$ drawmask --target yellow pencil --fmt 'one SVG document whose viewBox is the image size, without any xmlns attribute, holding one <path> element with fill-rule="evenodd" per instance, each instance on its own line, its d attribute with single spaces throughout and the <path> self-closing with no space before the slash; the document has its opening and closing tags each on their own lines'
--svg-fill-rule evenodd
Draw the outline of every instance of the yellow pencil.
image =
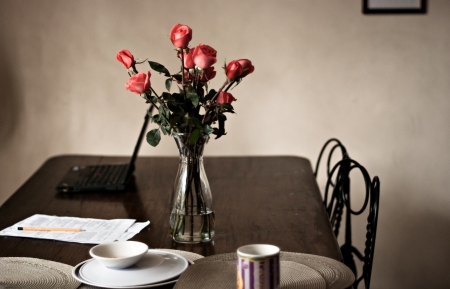
<svg viewBox="0 0 450 289">
<path fill-rule="evenodd" d="M 45 231 L 50 232 L 54 231 L 63 232 L 78 232 L 85 231 L 79 228 L 53 228 L 35 227 L 18 227 L 18 230 L 27 231 Z"/>
</svg>

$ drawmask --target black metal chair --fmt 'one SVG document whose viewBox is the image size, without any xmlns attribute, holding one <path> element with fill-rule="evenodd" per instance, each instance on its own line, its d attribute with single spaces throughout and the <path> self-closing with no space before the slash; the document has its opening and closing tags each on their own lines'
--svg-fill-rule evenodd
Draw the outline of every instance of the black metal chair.
<svg viewBox="0 0 450 289">
<path fill-rule="evenodd" d="M 357 288 L 361 281 L 363 281 L 365 288 L 369 289 L 374 255 L 377 226 L 379 204 L 380 184 L 379 178 L 376 176 L 372 179 L 367 171 L 364 167 L 354 160 L 350 159 L 342 143 L 335 139 L 330 139 L 324 146 L 320 154 L 316 168 L 315 175 L 317 175 L 320 160 L 325 149 L 330 143 L 335 143 L 330 152 L 328 160 L 327 175 L 327 181 L 324 194 L 324 204 L 329 217 L 334 232 L 337 238 L 343 213 L 345 216 L 345 240 L 340 249 L 343 257 L 343 262 L 352 270 L 356 277 L 353 288 Z M 366 231 L 366 238 L 364 251 L 363 255 L 352 243 L 351 215 L 360 215 L 368 209 L 368 213 Z M 350 199 L 350 173 L 354 170 L 359 170 L 363 178 L 365 186 L 365 196 L 363 206 L 358 210 L 352 209 Z M 331 170 L 329 165 L 331 156 L 336 148 L 341 148 L 343 158 L 335 164 Z M 363 263 L 362 274 L 358 276 L 354 255 Z"/>
<path fill-rule="evenodd" d="M 314 173 L 315 178 L 317 179 L 319 168 L 323 155 L 326 151 L 329 146 L 331 147 L 329 150 L 328 154 L 326 170 L 326 180 L 333 180 L 331 170 L 336 164 L 331 165 L 336 149 L 340 149 L 341 153 L 339 160 L 349 159 L 349 155 L 345 147 L 339 140 L 335 138 L 331 138 L 324 144 L 320 152 L 316 165 Z M 332 197 L 328 201 L 328 193 L 329 192 L 325 191 L 324 196 L 324 204 L 329 217 L 332 228 L 335 235 L 337 237 L 339 233 L 340 226 L 342 215 L 343 202 L 342 199 Z M 336 188 L 336 184 L 332 182 L 330 185 L 338 190 L 342 189 L 339 187 Z M 338 172 L 338 177 L 340 174 Z"/>
</svg>

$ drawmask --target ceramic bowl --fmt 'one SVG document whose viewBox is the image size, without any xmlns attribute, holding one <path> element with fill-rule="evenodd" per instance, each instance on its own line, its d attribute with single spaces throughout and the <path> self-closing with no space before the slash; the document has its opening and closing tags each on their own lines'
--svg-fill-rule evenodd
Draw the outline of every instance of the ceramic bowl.
<svg viewBox="0 0 450 289">
<path fill-rule="evenodd" d="M 97 260 L 103 265 L 108 268 L 115 269 L 119 269 L 126 268 L 131 266 L 140 260 L 142 256 L 146 254 L 148 250 L 148 246 L 144 243 L 133 241 L 122 241 L 118 242 L 103 243 L 92 248 L 89 253 L 92 257 Z"/>
</svg>

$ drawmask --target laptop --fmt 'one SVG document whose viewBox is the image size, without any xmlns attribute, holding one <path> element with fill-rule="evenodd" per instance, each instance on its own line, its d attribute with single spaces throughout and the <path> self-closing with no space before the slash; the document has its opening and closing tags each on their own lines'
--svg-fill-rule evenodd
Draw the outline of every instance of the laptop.
<svg viewBox="0 0 450 289">
<path fill-rule="evenodd" d="M 148 113 L 146 113 L 142 127 L 130 161 L 128 164 L 77 165 L 72 167 L 58 184 L 56 190 L 60 192 L 65 193 L 88 191 L 124 191 L 129 185 L 133 177 L 133 173 L 135 168 L 134 164 L 150 117 Z M 149 109 L 150 113 L 153 110 L 154 106 L 152 104 Z"/>
</svg>

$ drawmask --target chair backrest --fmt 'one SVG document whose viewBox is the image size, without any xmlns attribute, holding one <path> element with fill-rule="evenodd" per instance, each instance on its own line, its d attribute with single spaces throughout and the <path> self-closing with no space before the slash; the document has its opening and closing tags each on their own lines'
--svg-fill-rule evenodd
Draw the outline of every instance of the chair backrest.
<svg viewBox="0 0 450 289">
<path fill-rule="evenodd" d="M 344 146 L 338 141 L 332 141 L 336 143 L 333 148 L 339 147 L 344 152 L 343 157 L 340 161 L 336 163 L 332 169 L 327 168 L 327 183 L 325 187 L 324 198 L 324 205 L 329 216 L 331 225 L 337 238 L 343 214 L 345 217 L 345 240 L 341 247 L 344 263 L 354 272 L 356 279 L 353 285 L 356 289 L 362 280 L 366 289 L 370 288 L 370 283 L 374 253 L 376 236 L 379 204 L 380 184 L 379 178 L 376 176 L 372 179 L 367 171 L 364 167 L 354 160 L 349 158 Z M 352 238 L 351 215 L 362 215 L 365 211 L 368 216 L 367 219 L 365 248 L 362 255 L 352 243 Z M 362 206 L 359 210 L 355 210 L 351 207 L 350 196 L 350 174 L 354 170 L 359 170 L 364 181 L 365 187 L 365 198 Z M 358 277 L 354 256 L 356 256 L 363 264 L 362 272 Z M 317 163 L 315 173 L 317 177 L 318 164 Z M 319 157 L 319 161 L 324 150 L 323 148 Z M 332 142 L 328 141 L 324 147 Z M 330 154 L 334 153 L 332 148 Z"/>
<path fill-rule="evenodd" d="M 326 163 L 326 180 L 333 180 L 331 170 L 337 163 L 331 163 L 335 154 L 337 149 L 339 149 L 341 153 L 340 157 L 337 158 L 340 160 L 349 159 L 349 155 L 345 147 L 339 140 L 335 138 L 331 138 L 324 144 L 319 154 L 314 173 L 316 180 L 319 172 L 319 167 L 323 156 L 329 148 L 328 157 Z M 338 194 L 338 190 L 342 190 L 342 187 L 336 187 L 335 183 L 332 182 L 330 185 L 337 190 L 332 192 L 331 197 L 329 197 L 328 190 L 325 190 L 323 201 L 325 207 L 328 214 L 331 225 L 334 233 L 337 238 L 339 232 L 342 213 L 343 204 L 340 198 L 333 197 Z"/>
</svg>

